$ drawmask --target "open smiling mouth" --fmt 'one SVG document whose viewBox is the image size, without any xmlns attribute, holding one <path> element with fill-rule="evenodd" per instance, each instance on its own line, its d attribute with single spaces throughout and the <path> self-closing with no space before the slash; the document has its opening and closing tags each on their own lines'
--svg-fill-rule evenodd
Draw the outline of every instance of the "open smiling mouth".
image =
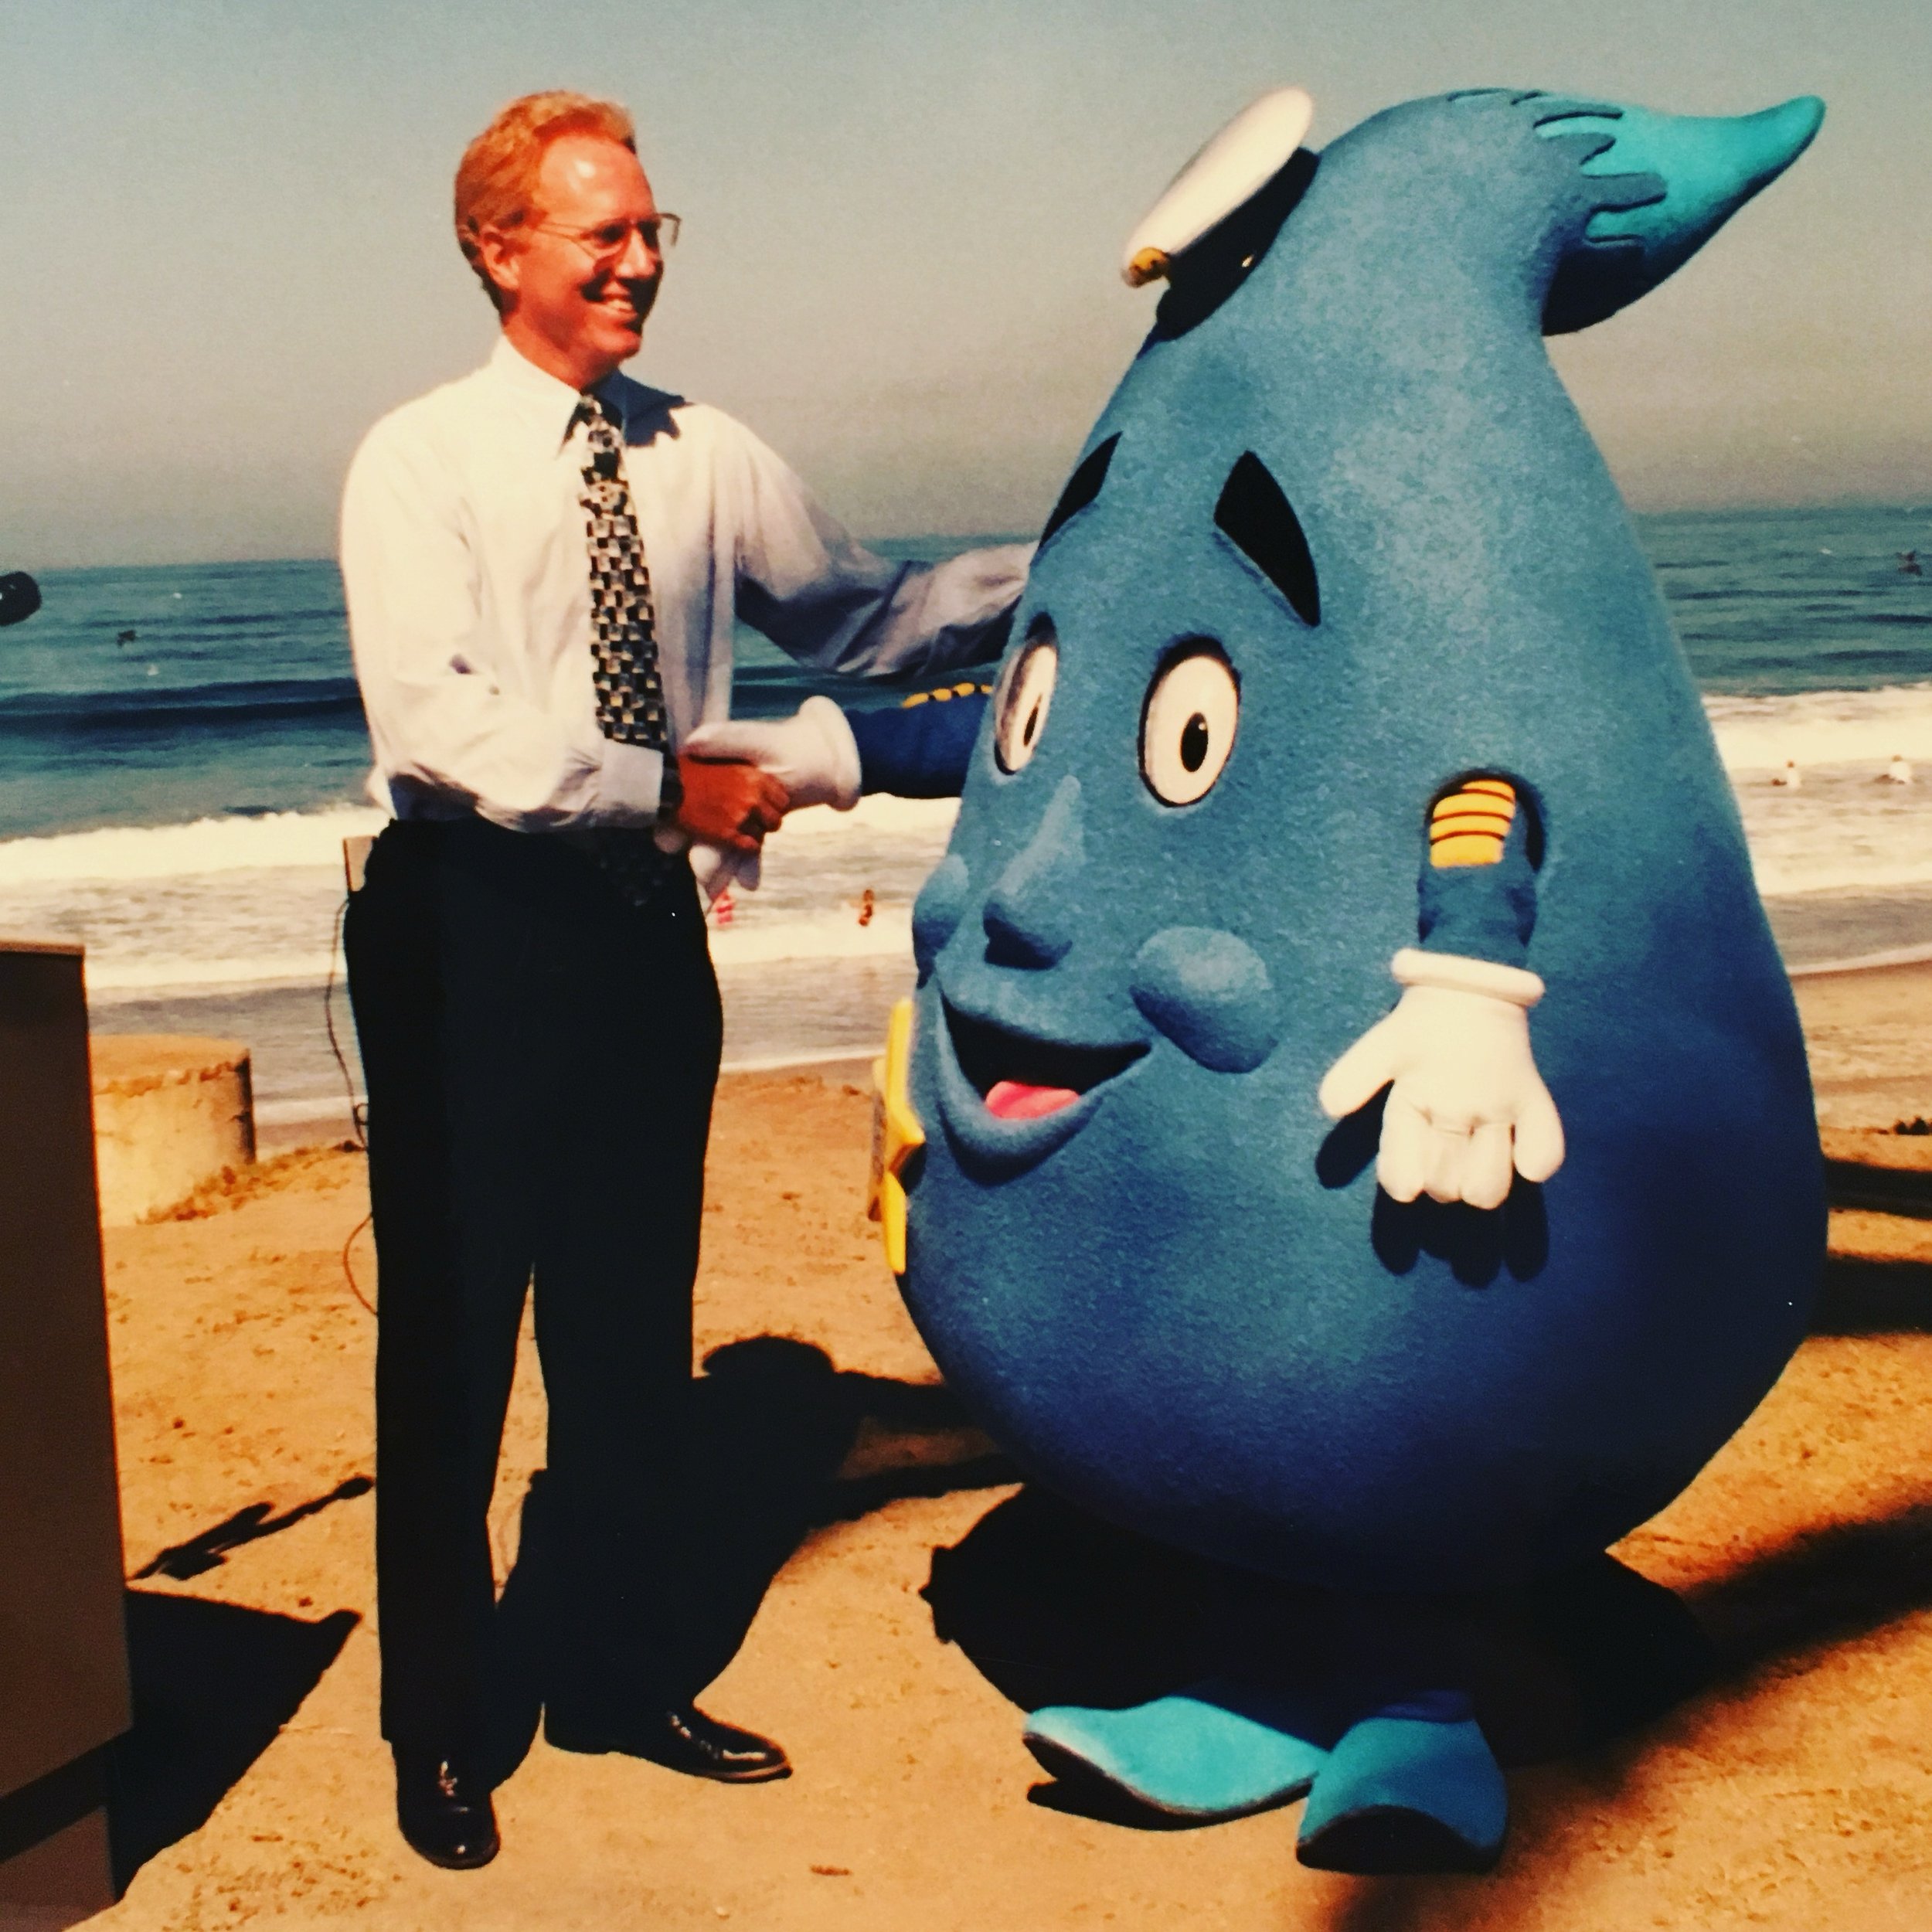
<svg viewBox="0 0 1932 1932">
<path fill-rule="evenodd" d="M 1122 1072 L 1148 1051 L 1143 1043 L 1118 1046 L 1087 1047 L 1037 1040 L 962 1014 L 948 1002 L 943 1002 L 948 1033 L 961 1072 L 994 1118 L 1016 1121 L 1041 1119 L 1071 1106 L 1103 1083 Z"/>
</svg>

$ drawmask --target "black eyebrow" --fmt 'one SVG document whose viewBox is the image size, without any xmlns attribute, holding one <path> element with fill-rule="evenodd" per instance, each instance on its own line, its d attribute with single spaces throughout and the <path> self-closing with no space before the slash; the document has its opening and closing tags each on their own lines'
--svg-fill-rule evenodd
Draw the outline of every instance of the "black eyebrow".
<svg viewBox="0 0 1932 1932">
<path fill-rule="evenodd" d="M 1214 512 L 1214 523 L 1278 590 L 1301 619 L 1312 628 L 1320 622 L 1319 590 L 1315 563 L 1302 528 L 1289 500 L 1264 464 L 1251 451 L 1238 458 L 1224 485 Z"/>
<path fill-rule="evenodd" d="M 1092 503 L 1099 494 L 1121 436 L 1117 432 L 1097 447 L 1077 465 L 1045 525 L 1038 543 L 1043 548 L 1072 517 Z"/>
</svg>

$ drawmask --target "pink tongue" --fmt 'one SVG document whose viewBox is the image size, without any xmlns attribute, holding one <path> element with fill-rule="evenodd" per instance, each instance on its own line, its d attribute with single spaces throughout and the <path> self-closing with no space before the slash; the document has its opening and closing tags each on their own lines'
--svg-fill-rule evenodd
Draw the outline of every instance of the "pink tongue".
<svg viewBox="0 0 1932 1932">
<path fill-rule="evenodd" d="M 1058 1087 L 1038 1086 L 1004 1080 L 996 1082 L 985 1097 L 988 1111 L 998 1118 L 1020 1120 L 1036 1118 L 1048 1115 L 1074 1103 L 1081 1097 L 1074 1090 Z"/>
</svg>

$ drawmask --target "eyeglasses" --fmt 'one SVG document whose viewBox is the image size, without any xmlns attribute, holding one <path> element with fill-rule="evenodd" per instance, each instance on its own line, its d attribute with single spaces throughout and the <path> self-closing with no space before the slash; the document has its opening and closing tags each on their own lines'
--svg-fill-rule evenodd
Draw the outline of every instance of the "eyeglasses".
<svg viewBox="0 0 1932 1932">
<path fill-rule="evenodd" d="M 661 259 L 675 247 L 681 228 L 681 218 L 674 213 L 661 213 L 654 217 L 634 222 L 617 220 L 583 230 L 548 223 L 532 224 L 532 231 L 557 234 L 583 250 L 597 270 L 608 269 L 621 260 L 628 250 L 633 234 L 641 238 L 648 250 Z"/>
</svg>

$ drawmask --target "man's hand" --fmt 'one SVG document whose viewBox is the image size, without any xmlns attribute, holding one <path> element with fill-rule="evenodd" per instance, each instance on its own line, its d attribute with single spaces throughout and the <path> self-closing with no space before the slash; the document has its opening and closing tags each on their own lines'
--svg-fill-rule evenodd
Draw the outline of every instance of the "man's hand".
<svg viewBox="0 0 1932 1932">
<path fill-rule="evenodd" d="M 779 828 L 787 808 L 787 791 L 781 781 L 750 764 L 706 760 L 688 751 L 680 757 L 678 769 L 684 795 L 674 815 L 674 823 L 692 837 L 736 852 L 756 852 L 767 833 Z"/>
<path fill-rule="evenodd" d="M 1382 1124 L 1377 1179 L 1392 1199 L 1407 1202 L 1424 1192 L 1439 1202 L 1464 1201 L 1485 1210 L 1500 1206 L 1510 1190 L 1512 1168 L 1532 1182 L 1546 1181 L 1563 1162 L 1564 1148 L 1562 1122 L 1532 1056 L 1527 1012 L 1544 990 L 1536 975 L 1484 961 L 1404 948 L 1393 961 L 1396 978 L 1407 988 L 1393 1012 L 1364 1035 L 1331 1067 L 1319 1090 L 1318 1103 L 1332 1118 L 1355 1112 L 1386 1085 L 1390 1087 Z"/>
<path fill-rule="evenodd" d="M 762 721 L 723 719 L 699 726 L 685 741 L 685 756 L 746 760 L 778 778 L 787 789 L 791 810 L 815 804 L 830 804 L 835 810 L 849 811 L 859 801 L 862 780 L 861 760 L 852 730 L 839 706 L 822 695 L 808 698 L 791 719 Z"/>
</svg>

